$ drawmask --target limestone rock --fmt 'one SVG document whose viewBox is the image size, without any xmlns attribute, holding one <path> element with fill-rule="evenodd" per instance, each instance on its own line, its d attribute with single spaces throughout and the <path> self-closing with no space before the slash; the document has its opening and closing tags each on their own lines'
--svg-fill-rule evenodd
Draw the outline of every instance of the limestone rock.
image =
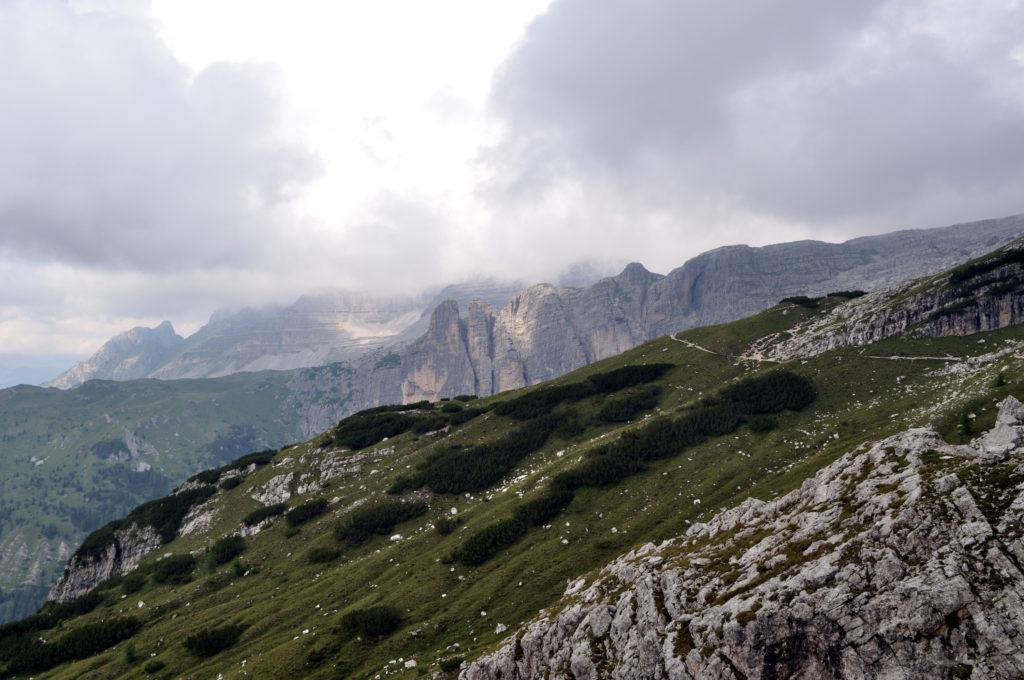
<svg viewBox="0 0 1024 680">
<path fill-rule="evenodd" d="M 786 496 L 767 502 L 751 499 L 660 545 L 646 545 L 610 563 L 587 584 L 573 584 L 559 606 L 516 633 L 494 653 L 472 662 L 459 676 L 467 680 L 512 680 L 516 678 L 772 679 L 783 678 L 1019 678 L 1024 657 L 1024 574 L 1021 570 L 1024 482 L 1000 488 L 978 480 L 976 463 L 990 458 L 985 438 L 1024 425 L 1022 404 L 1011 398 L 1001 404 L 996 428 L 970 446 L 949 446 L 930 429 L 913 429 L 842 457 Z M 997 464 L 993 474 L 1024 470 L 1024 454 L 1017 439 Z"/>
</svg>

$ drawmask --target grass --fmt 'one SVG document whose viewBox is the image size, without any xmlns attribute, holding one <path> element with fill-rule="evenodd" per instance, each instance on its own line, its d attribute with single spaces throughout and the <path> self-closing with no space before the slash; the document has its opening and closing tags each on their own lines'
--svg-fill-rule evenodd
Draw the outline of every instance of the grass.
<svg viewBox="0 0 1024 680">
<path fill-rule="evenodd" d="M 553 439 L 520 462 L 512 472 L 488 490 L 455 496 L 418 492 L 430 510 L 391 529 L 403 537 L 376 536 L 328 561 L 310 560 L 311 549 L 336 550 L 330 530 L 357 507 L 383 498 L 392 482 L 444 447 L 494 441 L 518 424 L 490 411 L 446 434 L 400 435 L 386 442 L 395 452 L 378 456 L 366 449 L 356 471 L 331 480 L 329 490 L 292 496 L 293 507 L 320 497 L 331 499 L 329 511 L 308 521 L 299 536 L 289 537 L 282 521 L 247 539 L 244 568 L 218 567 L 227 584 L 209 593 L 199 580 L 178 586 L 147 583 L 127 601 L 114 590 L 103 605 L 81 617 L 81 622 L 136 612 L 136 601 L 145 600 L 145 626 L 132 638 L 139 655 L 166 663 L 166 674 L 211 677 L 244 664 L 249 677 L 370 677 L 386 671 L 389 677 L 415 677 L 454 655 L 448 650 L 458 642 L 458 655 L 471 660 L 559 599 L 567 581 L 590 572 L 632 547 L 677 536 L 689 525 L 752 496 L 766 500 L 795 488 L 809 475 L 860 444 L 958 412 L 977 394 L 988 405 L 1001 394 L 1013 392 L 1024 376 L 1020 361 L 1010 358 L 972 376 L 954 378 L 935 374 L 942 362 L 877 360 L 865 354 L 915 356 L 983 354 L 1007 339 L 1024 339 L 1024 329 L 1014 328 L 969 338 L 893 339 L 870 347 L 838 350 L 787 367 L 814 382 L 819 398 L 803 412 L 778 414 L 774 430 L 755 433 L 747 427 L 696 446 L 675 458 L 653 462 L 646 471 L 610 487 L 581 489 L 567 509 L 545 529 L 530 531 L 519 543 L 478 568 L 446 563 L 446 559 L 467 533 L 505 517 L 546 480 L 578 463 L 590 450 L 643 423 L 593 424 L 602 399 L 586 398 L 575 406 L 590 427 L 569 442 Z M 736 380 L 771 368 L 708 354 L 663 337 L 553 382 L 562 385 L 627 364 L 668 362 L 677 366 L 659 379 L 661 411 L 675 413 Z M 249 495 L 276 476 L 315 474 L 312 442 L 283 450 L 276 460 L 293 459 L 287 466 L 260 468 L 233 489 L 217 491 L 217 510 L 209 531 L 177 539 L 164 548 L 176 554 L 199 550 L 241 527 L 243 518 L 259 506 Z M 833 304 L 826 298 L 815 311 L 797 307 L 775 308 L 745 321 L 687 332 L 681 337 L 718 351 L 736 354 L 757 337 L 782 331 Z M 338 633 L 347 613 L 394 606 L 402 617 L 397 630 L 370 642 Z M 180 644 L 184 626 L 197 631 L 231 624 L 247 627 L 237 642 L 209 659 L 195 658 Z M 56 668 L 51 677 L 116 676 L 133 672 L 118 649 Z M 450 518 L 453 507 L 460 522 L 451 534 L 441 535 L 432 526 L 440 514 Z M 389 661 L 400 658 L 418 660 L 417 669 L 404 670 Z M 484 407 L 509 397 L 500 395 L 474 402 Z M 994 387 L 996 372 L 1003 371 L 1007 385 Z M 495 634 L 497 623 L 509 626 L 509 633 Z M 681 633 L 676 645 L 693 644 Z"/>
</svg>

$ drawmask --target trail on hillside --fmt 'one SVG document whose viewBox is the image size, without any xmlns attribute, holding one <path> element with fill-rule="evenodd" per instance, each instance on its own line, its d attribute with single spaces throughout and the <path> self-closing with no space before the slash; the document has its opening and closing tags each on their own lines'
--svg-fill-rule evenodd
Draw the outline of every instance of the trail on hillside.
<svg viewBox="0 0 1024 680">
<path fill-rule="evenodd" d="M 732 359 L 739 361 L 750 361 L 762 363 L 780 363 L 776 361 L 759 357 L 734 355 L 715 351 L 689 341 L 681 339 L 674 334 L 669 334 L 670 338 L 691 348 L 710 354 Z"/>
</svg>

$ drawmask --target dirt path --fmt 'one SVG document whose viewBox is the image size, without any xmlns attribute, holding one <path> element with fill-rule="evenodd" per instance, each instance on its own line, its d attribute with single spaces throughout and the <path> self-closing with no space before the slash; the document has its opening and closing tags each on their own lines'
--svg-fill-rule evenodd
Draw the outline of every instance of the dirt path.
<svg viewBox="0 0 1024 680">
<path fill-rule="evenodd" d="M 679 338 L 673 333 L 668 336 L 673 340 L 685 345 L 685 346 L 710 354 L 732 359 L 739 361 L 748 361 L 764 363 L 778 363 L 776 361 L 757 357 L 741 356 L 723 353 L 711 350 L 695 343 Z"/>
</svg>

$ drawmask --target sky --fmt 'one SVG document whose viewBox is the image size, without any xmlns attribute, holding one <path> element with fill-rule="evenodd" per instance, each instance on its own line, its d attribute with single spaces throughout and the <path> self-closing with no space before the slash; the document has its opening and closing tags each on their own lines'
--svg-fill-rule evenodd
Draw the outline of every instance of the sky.
<svg viewBox="0 0 1024 680">
<path fill-rule="evenodd" d="M 34 366 L 89 354 L 117 331 L 170 319 L 181 333 L 193 332 L 216 308 L 286 303 L 305 293 L 334 288 L 404 295 L 477 276 L 546 281 L 579 261 L 611 266 L 635 260 L 664 273 L 701 251 L 732 243 L 764 244 L 806 238 L 835 240 L 903 228 L 937 226 L 1024 212 L 1024 2 L 1017 0 L 867 0 L 840 4 L 814 0 L 494 0 L 338 2 L 231 0 L 5 0 L 0 3 L 0 329 L 0 358 Z"/>
</svg>

